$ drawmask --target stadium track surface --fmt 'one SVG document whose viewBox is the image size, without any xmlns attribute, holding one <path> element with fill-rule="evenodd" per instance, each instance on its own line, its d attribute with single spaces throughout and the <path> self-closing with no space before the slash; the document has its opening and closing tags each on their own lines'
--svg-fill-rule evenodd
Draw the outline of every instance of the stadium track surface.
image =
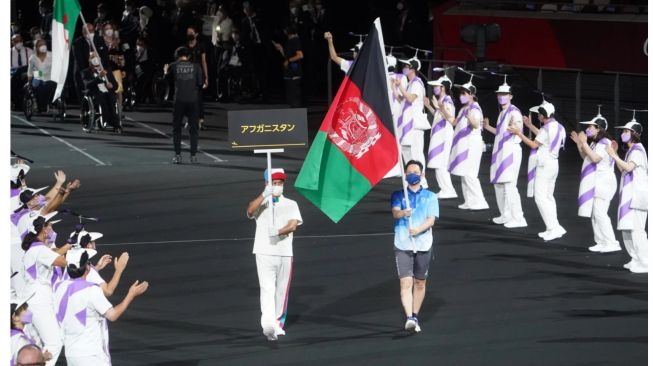
<svg viewBox="0 0 653 366">
<path fill-rule="evenodd" d="M 82 186 L 64 206 L 85 215 L 101 217 L 100 223 L 89 223 L 87 229 L 106 234 L 98 243 L 99 254 L 130 252 L 130 261 L 120 285 L 109 301 L 119 303 L 133 280 L 149 280 L 150 287 L 109 330 L 113 365 L 203 366 L 208 365 L 460 365 L 646 365 L 647 356 L 647 275 L 634 275 L 620 267 L 629 260 L 625 251 L 598 255 L 585 249 L 593 244 L 590 220 L 577 217 L 575 205 L 581 160 L 572 145 L 562 155 L 556 193 L 560 223 L 569 231 L 565 237 L 546 244 L 535 235 L 545 229 L 533 200 L 525 198 L 525 156 L 519 186 L 529 228 L 508 230 L 490 222 L 497 214 L 493 188 L 489 183 L 488 153 L 484 153 L 480 178 L 491 210 L 472 212 L 456 209 L 461 199 L 440 201 L 441 218 L 435 226 L 435 259 L 431 266 L 426 298 L 420 315 L 421 333 L 412 337 L 404 332 L 392 246 L 392 219 L 389 202 L 391 192 L 401 187 L 399 179 L 382 180 L 337 226 L 292 188 L 307 150 L 294 148 L 273 157 L 273 165 L 285 168 L 291 178 L 284 193 L 298 202 L 304 221 L 293 244 L 295 256 L 285 336 L 275 343 L 267 342 L 260 330 L 258 282 L 252 248 L 255 223 L 244 216 L 247 202 L 263 190 L 264 156 L 228 150 L 225 112 L 234 105 L 207 104 L 207 130 L 200 133 L 200 165 L 172 165 L 171 140 L 159 133 L 171 134 L 170 110 L 150 108 L 128 113 L 123 136 L 107 133 L 82 134 L 74 109 L 66 122 L 53 122 L 47 117 L 35 117 L 29 126 L 18 113 L 11 116 L 11 149 L 37 161 L 27 177 L 30 186 L 52 185 L 54 169 L 64 169 L 69 179 L 80 178 Z M 309 137 L 313 136 L 326 107 L 309 107 Z M 62 215 L 64 221 L 55 225 L 60 238 L 71 232 L 76 218 Z M 34 125 L 66 141 L 104 164 L 49 136 Z M 435 186 L 433 171 L 428 169 L 428 181 Z M 106 279 L 112 275 L 112 265 L 103 271 Z M 613 221 L 617 203 L 614 199 L 610 211 Z M 460 181 L 454 177 L 454 185 L 460 193 Z M 261 108 L 281 107 L 269 106 L 237 106 Z M 182 157 L 188 162 L 187 146 Z"/>
</svg>

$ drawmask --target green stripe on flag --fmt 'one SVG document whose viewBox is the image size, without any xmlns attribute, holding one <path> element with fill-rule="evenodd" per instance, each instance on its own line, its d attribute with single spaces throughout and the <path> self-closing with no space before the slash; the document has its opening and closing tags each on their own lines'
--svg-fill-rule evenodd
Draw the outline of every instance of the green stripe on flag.
<svg viewBox="0 0 653 366">
<path fill-rule="evenodd" d="M 325 132 L 319 131 L 313 142 L 295 183 L 295 189 L 315 205 L 333 221 L 337 223 L 352 207 L 370 191 L 372 187 L 369 181 L 354 168 L 340 150 L 329 141 Z"/>
</svg>

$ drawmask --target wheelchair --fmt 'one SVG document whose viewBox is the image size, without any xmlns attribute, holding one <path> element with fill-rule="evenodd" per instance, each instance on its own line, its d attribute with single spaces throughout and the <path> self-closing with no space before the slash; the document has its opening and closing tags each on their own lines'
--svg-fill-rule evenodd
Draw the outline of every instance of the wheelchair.
<svg viewBox="0 0 653 366">
<path fill-rule="evenodd" d="M 61 97 L 53 102 L 46 105 L 46 110 L 43 111 L 39 109 L 35 90 L 30 83 L 26 83 L 23 89 L 23 112 L 26 120 L 30 121 L 35 114 L 50 114 L 55 122 L 64 120 L 66 116 L 65 103 Z"/>
<path fill-rule="evenodd" d="M 93 97 L 89 95 L 88 91 L 84 91 L 84 95 L 80 107 L 80 121 L 83 132 L 90 133 L 97 131 L 113 129 L 113 127 L 110 122 L 103 118 L 103 113 L 101 103 L 95 101 Z M 119 107 L 117 101 L 114 103 L 115 115 L 120 119 Z M 122 121 L 119 120 L 119 126 L 122 126 Z"/>
</svg>

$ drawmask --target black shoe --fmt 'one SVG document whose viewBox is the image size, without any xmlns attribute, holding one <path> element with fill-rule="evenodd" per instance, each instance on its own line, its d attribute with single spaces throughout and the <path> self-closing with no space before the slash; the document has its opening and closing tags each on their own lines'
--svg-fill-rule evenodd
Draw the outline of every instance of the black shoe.
<svg viewBox="0 0 653 366">
<path fill-rule="evenodd" d="M 181 155 L 175 155 L 172 160 L 172 163 L 175 164 L 180 164 L 182 163 L 182 159 Z"/>
<path fill-rule="evenodd" d="M 199 126 L 199 130 L 204 131 L 208 130 L 207 129 L 207 127 L 205 127 L 204 123 L 201 123 Z"/>
<path fill-rule="evenodd" d="M 121 127 L 117 127 L 113 129 L 114 133 L 119 134 L 120 134 L 124 131 L 123 130 Z"/>
</svg>

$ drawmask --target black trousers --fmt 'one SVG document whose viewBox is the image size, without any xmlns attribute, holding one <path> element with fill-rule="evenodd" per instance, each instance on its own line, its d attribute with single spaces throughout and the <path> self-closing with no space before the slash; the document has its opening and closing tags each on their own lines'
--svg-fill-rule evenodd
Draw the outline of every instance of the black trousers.
<svg viewBox="0 0 653 366">
<path fill-rule="evenodd" d="M 286 100 L 288 104 L 289 104 L 291 108 L 300 108 L 302 105 L 302 99 L 301 88 L 302 78 L 296 79 L 285 79 L 285 84 Z"/>
<path fill-rule="evenodd" d="M 197 151 L 198 139 L 198 125 L 199 107 L 197 101 L 189 102 L 185 102 L 175 101 L 173 112 L 173 143 L 176 156 L 177 155 L 181 155 L 181 136 L 183 117 L 186 116 L 188 121 L 188 126 L 190 138 L 190 150 L 191 156 L 195 156 Z"/>
<path fill-rule="evenodd" d="M 27 75 L 26 73 L 27 67 L 21 68 L 13 74 L 10 79 L 11 101 L 18 110 L 23 108 L 23 98 L 24 96 L 23 89 L 27 81 Z"/>
<path fill-rule="evenodd" d="M 42 83 L 38 87 L 34 89 L 35 94 L 39 111 L 44 112 L 47 107 L 47 105 L 51 103 L 55 92 L 57 84 L 52 81 L 47 81 Z"/>
</svg>

